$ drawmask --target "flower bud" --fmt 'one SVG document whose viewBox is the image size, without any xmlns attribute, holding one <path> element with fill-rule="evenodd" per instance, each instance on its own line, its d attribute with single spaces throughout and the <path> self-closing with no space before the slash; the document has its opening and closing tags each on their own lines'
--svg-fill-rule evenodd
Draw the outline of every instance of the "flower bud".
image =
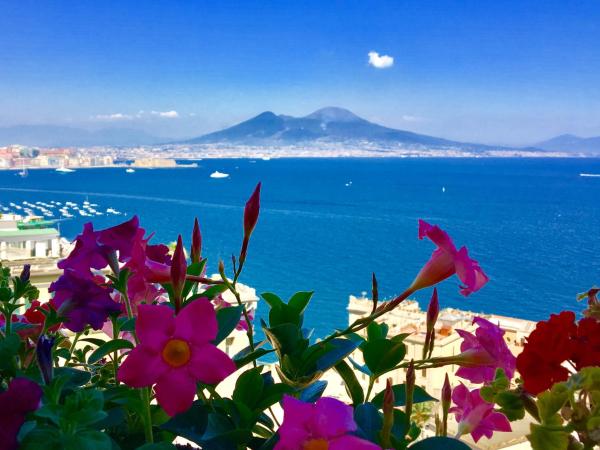
<svg viewBox="0 0 600 450">
<path fill-rule="evenodd" d="M 392 379 L 388 378 L 386 382 L 386 388 L 384 392 L 383 407 L 383 424 L 381 434 L 383 444 L 385 448 L 391 447 L 391 433 L 394 423 L 394 414 L 395 398 L 392 383 Z"/>
<path fill-rule="evenodd" d="M 53 374 L 53 364 L 52 351 L 54 344 L 55 338 L 45 335 L 41 335 L 38 340 L 36 348 L 36 352 L 37 362 L 44 381 L 47 385 L 51 382 Z"/>
<path fill-rule="evenodd" d="M 202 243 L 202 238 L 198 220 L 196 217 L 194 225 L 192 236 L 192 243 L 191 250 L 190 254 L 192 263 L 198 263 L 201 257 Z"/>
<path fill-rule="evenodd" d="M 187 264 L 184 252 L 181 234 L 179 235 L 176 247 L 174 253 L 170 273 L 175 303 L 175 307 L 177 312 L 181 309 L 182 293 L 186 278 Z"/>
<path fill-rule="evenodd" d="M 405 386 L 406 398 L 405 411 L 407 423 L 407 431 L 410 426 L 413 402 L 413 396 L 416 379 L 415 369 L 413 360 L 411 360 L 407 369 Z"/>
<path fill-rule="evenodd" d="M 258 220 L 259 213 L 260 207 L 260 195 L 261 183 L 259 182 L 256 187 L 253 193 L 247 202 L 245 206 L 244 215 L 244 236 L 249 237 L 253 231 L 255 227 Z"/>
<path fill-rule="evenodd" d="M 448 374 L 446 373 L 444 382 L 441 393 L 442 419 L 442 436 L 447 436 L 447 430 L 448 414 L 450 407 L 451 403 L 451 399 L 452 389 L 449 380 Z"/>
<path fill-rule="evenodd" d="M 426 318 L 426 336 L 425 343 L 423 349 L 423 360 L 431 356 L 433 350 L 435 339 L 435 329 L 434 329 L 439 313 L 439 304 L 438 297 L 437 288 L 434 288 L 433 292 L 428 308 Z"/>
<path fill-rule="evenodd" d="M 31 267 L 30 264 L 25 264 L 23 267 L 23 268 L 19 277 L 21 282 L 26 283 L 29 281 L 30 277 L 30 271 Z"/>
</svg>

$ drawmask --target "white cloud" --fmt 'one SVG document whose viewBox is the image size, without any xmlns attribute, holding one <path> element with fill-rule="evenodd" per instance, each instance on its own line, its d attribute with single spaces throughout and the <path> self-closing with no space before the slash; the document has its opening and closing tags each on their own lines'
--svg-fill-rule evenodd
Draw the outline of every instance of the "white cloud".
<svg viewBox="0 0 600 450">
<path fill-rule="evenodd" d="M 378 69 L 383 69 L 387 68 L 392 67 L 394 62 L 394 58 L 388 55 L 380 55 L 378 52 L 372 51 L 368 53 L 369 61 L 369 65 L 370 65 Z"/>
<path fill-rule="evenodd" d="M 166 111 L 162 112 L 158 111 L 152 111 L 151 114 L 157 116 L 165 118 L 178 118 L 179 116 L 178 112 L 174 110 L 169 110 L 171 111 Z"/>
<path fill-rule="evenodd" d="M 142 119 L 153 117 L 164 118 L 171 119 L 180 117 L 178 112 L 174 110 L 166 111 L 149 111 L 140 110 L 134 114 L 117 113 L 107 114 L 98 114 L 89 118 L 93 120 L 106 121 L 120 121 Z"/>
<path fill-rule="evenodd" d="M 418 116 L 410 115 L 403 115 L 401 119 L 407 122 L 420 122 L 424 120 L 424 118 Z"/>
<path fill-rule="evenodd" d="M 114 113 L 110 114 L 102 114 L 92 117 L 98 120 L 113 121 L 126 120 L 130 120 L 134 117 L 133 116 L 121 113 Z"/>
</svg>

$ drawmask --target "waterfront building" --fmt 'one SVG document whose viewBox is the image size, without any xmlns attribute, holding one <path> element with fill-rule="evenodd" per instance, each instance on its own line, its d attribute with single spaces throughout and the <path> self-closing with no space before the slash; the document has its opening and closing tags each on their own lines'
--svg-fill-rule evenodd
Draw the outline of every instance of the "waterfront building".
<svg viewBox="0 0 600 450">
<path fill-rule="evenodd" d="M 39 217 L 30 217 L 24 218 L 18 215 L 12 214 L 5 215 L 0 215 L 0 260 L 11 260 L 11 261 L 35 258 L 58 258 L 60 255 L 60 238 L 58 230 L 50 226 L 52 222 L 46 221 Z"/>
</svg>

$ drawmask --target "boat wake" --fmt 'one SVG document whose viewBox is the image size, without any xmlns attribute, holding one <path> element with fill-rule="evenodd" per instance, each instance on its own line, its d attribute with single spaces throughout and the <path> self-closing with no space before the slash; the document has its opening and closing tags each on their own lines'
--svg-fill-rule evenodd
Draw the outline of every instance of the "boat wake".
<svg viewBox="0 0 600 450">
<path fill-rule="evenodd" d="M 580 177 L 600 177 L 600 174 L 586 173 L 579 173 Z"/>
</svg>

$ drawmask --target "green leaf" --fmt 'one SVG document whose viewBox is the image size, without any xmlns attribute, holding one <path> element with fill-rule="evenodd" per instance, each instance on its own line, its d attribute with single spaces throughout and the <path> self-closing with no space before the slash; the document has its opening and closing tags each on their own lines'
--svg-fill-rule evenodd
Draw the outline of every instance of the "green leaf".
<svg viewBox="0 0 600 450">
<path fill-rule="evenodd" d="M 272 293 L 266 292 L 267 293 L 262 293 L 261 296 L 267 303 L 271 308 L 280 307 L 285 304 L 284 303 L 277 295 Z"/>
<path fill-rule="evenodd" d="M 395 368 L 396 365 L 400 363 L 406 354 L 406 346 L 401 342 L 394 342 L 390 340 L 379 339 L 381 340 L 369 341 L 362 343 L 361 348 L 366 365 L 372 371 L 374 375 L 379 376 Z"/>
<path fill-rule="evenodd" d="M 371 371 L 366 365 L 362 365 L 356 362 L 353 358 L 350 357 L 348 358 L 354 368 L 364 374 L 370 376 L 374 374 Z"/>
<path fill-rule="evenodd" d="M 134 344 L 128 340 L 124 339 L 114 339 L 106 342 L 96 349 L 88 358 L 88 364 L 93 364 L 97 362 L 107 355 L 116 351 L 127 349 L 134 349 Z"/>
<path fill-rule="evenodd" d="M 564 405 L 568 399 L 569 393 L 567 387 L 562 383 L 558 383 L 553 386 L 551 390 L 546 392 L 541 393 L 538 397 L 538 409 L 542 423 L 553 419 L 555 415 Z"/>
<path fill-rule="evenodd" d="M 310 300 L 313 294 L 313 291 L 304 292 L 306 291 L 301 291 L 294 294 L 290 299 L 287 305 L 294 310 L 297 315 L 302 315 Z"/>
<path fill-rule="evenodd" d="M 342 360 L 334 366 L 337 372 L 341 377 L 344 382 L 346 390 L 353 403 L 355 406 L 363 403 L 364 399 L 364 393 L 363 389 L 358 380 L 355 373 L 346 362 Z"/>
<path fill-rule="evenodd" d="M 299 399 L 302 401 L 305 402 L 313 403 L 320 399 L 327 386 L 327 381 L 316 381 L 301 391 Z"/>
<path fill-rule="evenodd" d="M 15 333 L 11 333 L 3 338 L 0 342 L 0 369 L 4 370 L 9 369 L 13 367 L 14 358 L 17 354 L 20 347 L 21 341 L 19 336 Z"/>
<path fill-rule="evenodd" d="M 217 345 L 221 342 L 233 331 L 240 321 L 242 315 L 243 305 L 238 305 L 236 306 L 219 309 L 216 313 L 218 325 L 218 332 L 217 336 L 213 342 L 213 344 Z"/>
<path fill-rule="evenodd" d="M 254 352 L 250 351 L 248 346 L 248 351 L 245 349 L 234 355 L 233 360 L 237 368 L 240 368 L 249 363 L 260 358 L 265 355 L 273 352 L 276 350 L 270 349 L 258 348 L 253 351 Z"/>
<path fill-rule="evenodd" d="M 54 370 L 54 378 L 62 377 L 66 377 L 67 381 L 64 386 L 65 389 L 77 387 L 82 386 L 88 383 L 91 377 L 91 373 L 86 371 L 81 370 L 69 367 L 55 367 Z"/>
<path fill-rule="evenodd" d="M 112 450 L 112 442 L 108 435 L 102 432 L 98 431 L 84 430 L 86 431 L 81 431 L 74 435 L 70 435 L 63 439 L 64 450 Z"/>
<path fill-rule="evenodd" d="M 354 418 L 358 427 L 357 432 L 359 436 L 372 442 L 378 442 L 378 436 L 383 424 L 382 416 L 374 405 L 370 403 L 364 403 L 357 406 L 354 411 Z"/>
<path fill-rule="evenodd" d="M 395 400 L 394 406 L 406 406 L 406 388 L 405 384 L 398 384 L 392 386 L 394 394 Z M 428 394 L 424 389 L 419 386 L 415 385 L 413 393 L 413 404 L 431 401 L 437 401 L 437 399 Z M 379 408 L 382 408 L 385 390 L 381 390 L 372 400 L 372 403 Z"/>
<path fill-rule="evenodd" d="M 234 401 L 243 403 L 252 411 L 262 396 L 264 385 L 264 381 L 261 375 L 261 367 L 257 367 L 246 371 L 238 377 L 232 397 Z"/>
<path fill-rule="evenodd" d="M 347 339 L 339 338 L 331 340 L 328 344 L 327 349 L 325 353 L 316 360 L 316 369 L 324 372 L 337 364 L 337 363 L 345 358 L 350 354 L 358 347 L 357 343 Z M 321 345 L 320 343 L 316 343 L 315 346 Z"/>
<path fill-rule="evenodd" d="M 470 450 L 470 447 L 466 444 L 459 440 L 447 437 L 432 437 L 421 440 L 408 448 L 411 450 Z"/>
<path fill-rule="evenodd" d="M 376 322 L 371 322 L 367 328 L 367 339 L 370 341 L 381 339 L 386 339 L 388 331 L 389 328 L 387 324 L 383 323 L 380 324 Z"/>
<path fill-rule="evenodd" d="M 208 414 L 205 406 L 197 399 L 188 410 L 183 413 L 177 414 L 167 422 L 159 427 L 162 429 L 169 431 L 196 443 L 200 444 L 208 423 Z"/>
<path fill-rule="evenodd" d="M 543 425 L 533 424 L 533 422 L 530 426 L 531 433 L 527 436 L 532 446 L 533 450 L 564 450 L 568 448 L 569 440 L 569 433 L 565 431 L 553 429 L 550 429 Z M 557 424 L 560 424 L 560 419 L 557 420 Z"/>
<path fill-rule="evenodd" d="M 220 294 L 224 292 L 229 288 L 224 284 L 216 284 L 211 286 L 203 292 L 196 295 L 187 301 L 192 301 L 198 298 L 207 298 L 212 300 Z"/>
</svg>

